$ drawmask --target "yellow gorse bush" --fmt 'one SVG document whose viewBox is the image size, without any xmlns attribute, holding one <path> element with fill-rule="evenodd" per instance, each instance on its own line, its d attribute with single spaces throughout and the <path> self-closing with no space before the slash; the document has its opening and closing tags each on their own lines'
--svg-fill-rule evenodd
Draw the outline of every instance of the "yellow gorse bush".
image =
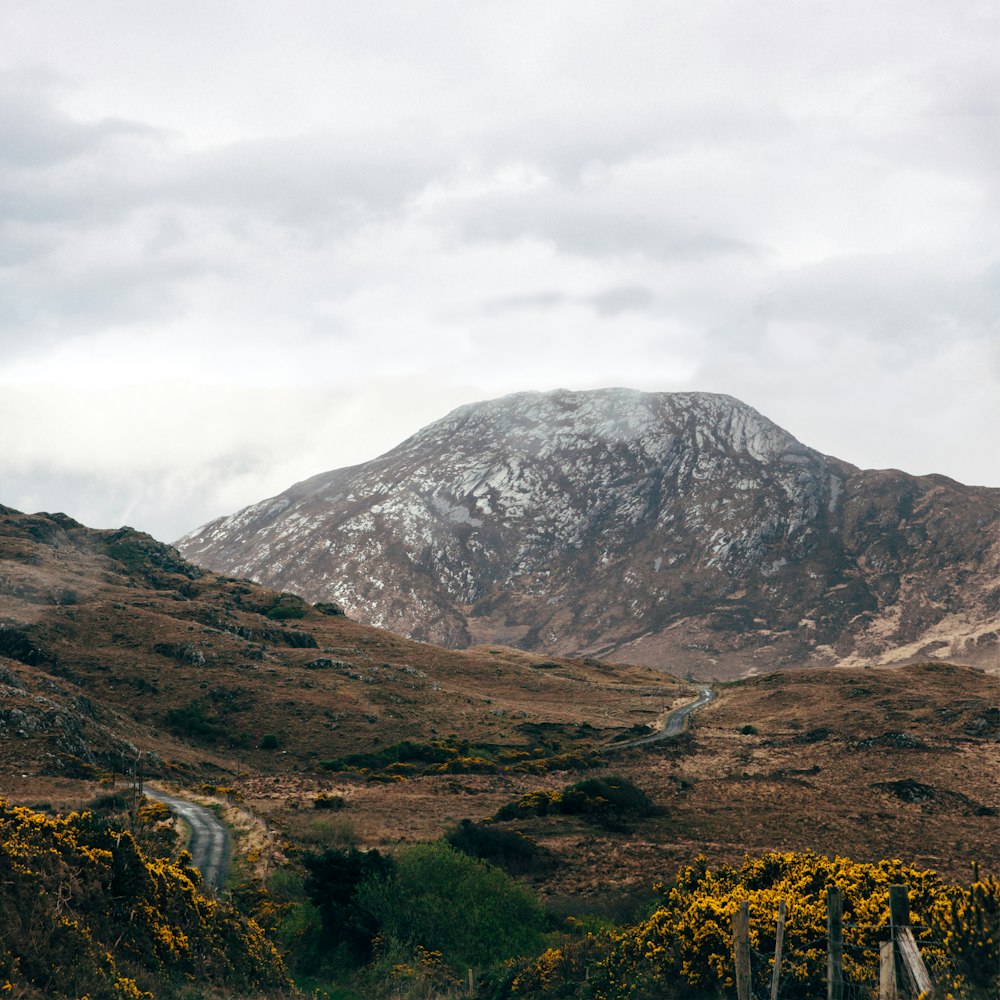
<svg viewBox="0 0 1000 1000">
<path fill-rule="evenodd" d="M 1000 960 L 996 947 L 1000 889 L 995 879 L 978 880 L 970 889 L 945 884 L 937 874 L 893 860 L 865 863 L 808 853 L 768 853 L 737 867 L 710 868 L 703 857 L 681 872 L 673 886 L 660 888 L 664 901 L 646 921 L 612 935 L 599 956 L 588 947 L 589 983 L 581 985 L 578 942 L 548 951 L 513 979 L 510 993 L 520 996 L 587 997 L 596 1000 L 624 1000 L 654 993 L 665 996 L 714 996 L 733 990 L 732 919 L 742 900 L 749 903 L 749 931 L 755 994 L 768 994 L 779 904 L 783 899 L 787 905 L 781 987 L 782 998 L 809 998 L 826 994 L 826 953 L 827 887 L 839 886 L 843 900 L 845 978 L 862 989 L 877 979 L 879 942 L 889 936 L 889 886 L 900 883 L 909 886 L 912 927 L 926 961 L 942 986 L 956 995 L 993 997 Z"/>
<path fill-rule="evenodd" d="M 0 798 L 0 912 L 5 916 L 0 942 L 0 982 L 26 997 L 152 998 L 156 984 L 167 978 L 223 983 L 238 991 L 288 985 L 281 961 L 259 927 L 226 904 L 206 898 L 200 891 L 200 874 L 190 866 L 190 856 L 148 858 L 130 832 L 117 829 L 88 811 L 55 819 L 22 807 L 13 807 Z M 158 812 L 153 810 L 148 820 L 159 822 Z"/>
</svg>

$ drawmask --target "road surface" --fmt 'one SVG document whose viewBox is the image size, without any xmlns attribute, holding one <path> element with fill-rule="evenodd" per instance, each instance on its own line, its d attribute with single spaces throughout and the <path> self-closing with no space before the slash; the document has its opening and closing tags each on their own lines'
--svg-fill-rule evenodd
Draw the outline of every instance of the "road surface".
<svg viewBox="0 0 1000 1000">
<path fill-rule="evenodd" d="M 229 852 L 229 836 L 225 826 L 210 809 L 192 802 L 146 787 L 144 791 L 146 795 L 165 804 L 188 824 L 191 832 L 188 848 L 192 856 L 192 863 L 202 874 L 205 883 L 220 891 L 224 884 L 228 868 Z"/>
<path fill-rule="evenodd" d="M 671 738 L 680 734 L 685 727 L 688 716 L 697 709 L 711 702 L 716 697 L 710 686 L 703 686 L 697 699 L 683 705 L 666 714 L 663 719 L 661 728 L 652 734 L 635 739 L 616 743 L 608 746 L 604 750 L 612 750 L 652 744 Z"/>
</svg>

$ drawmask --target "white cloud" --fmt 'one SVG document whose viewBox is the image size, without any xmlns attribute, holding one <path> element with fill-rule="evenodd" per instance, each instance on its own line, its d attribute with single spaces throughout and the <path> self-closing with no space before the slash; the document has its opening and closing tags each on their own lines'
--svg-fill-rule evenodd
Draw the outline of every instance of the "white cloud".
<svg viewBox="0 0 1000 1000">
<path fill-rule="evenodd" d="M 1000 394 L 998 299 L 998 19 L 992 3 L 768 4 L 649 2 L 536 5 L 245 3 L 141 5 L 38 0 L 0 8 L 0 503 L 55 508 L 105 525 L 125 516 L 164 538 L 321 470 L 369 458 L 458 403 L 519 389 L 608 385 L 722 391 L 744 398 L 807 442 L 859 464 L 896 465 L 1000 486 L 1000 462 L 992 437 Z"/>
</svg>

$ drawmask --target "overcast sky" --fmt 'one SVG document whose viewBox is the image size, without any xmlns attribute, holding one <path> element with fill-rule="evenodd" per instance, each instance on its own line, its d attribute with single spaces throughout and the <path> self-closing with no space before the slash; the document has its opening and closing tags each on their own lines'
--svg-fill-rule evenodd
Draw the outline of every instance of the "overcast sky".
<svg viewBox="0 0 1000 1000">
<path fill-rule="evenodd" d="M 1000 487 L 1000 231 L 998 213 L 1000 18 L 995 0 L 673 0 L 600 2 L 248 0 L 4 0 L 0 7 L 0 503 L 24 510 L 62 510 L 97 528 L 130 524 L 166 540 L 319 472 L 370 459 L 459 404 L 519 390 L 610 386 L 727 392 L 749 403 L 812 447 L 862 466 L 944 473 L 967 483 Z"/>
</svg>

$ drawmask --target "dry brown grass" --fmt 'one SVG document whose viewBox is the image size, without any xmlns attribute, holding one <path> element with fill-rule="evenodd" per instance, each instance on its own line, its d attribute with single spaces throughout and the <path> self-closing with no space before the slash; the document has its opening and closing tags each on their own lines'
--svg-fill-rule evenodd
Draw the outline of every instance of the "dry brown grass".
<svg viewBox="0 0 1000 1000">
<path fill-rule="evenodd" d="M 545 658 L 494 645 L 460 653 L 417 643 L 310 609 L 302 621 L 273 623 L 258 612 L 272 595 L 246 583 L 209 575 L 195 581 L 165 571 L 152 584 L 100 552 L 99 534 L 70 528 L 44 542 L 29 542 L 8 516 L 0 540 L 0 621 L 17 625 L 44 654 L 37 664 L 0 656 L 0 793 L 18 802 L 75 810 L 95 796 L 112 763 L 142 751 L 147 773 L 192 788 L 204 782 L 239 787 L 245 802 L 246 852 L 274 865 L 288 841 L 313 849 L 352 842 L 381 847 L 438 837 L 463 818 L 482 819 L 529 790 L 561 787 L 582 777 L 577 773 L 424 776 L 386 785 L 322 770 L 321 761 L 407 739 L 428 740 L 453 734 L 474 743 L 530 748 L 545 739 L 564 751 L 594 739 L 606 741 L 637 723 L 651 725 L 668 706 L 690 695 L 694 686 L 649 667 Z M 973 858 L 997 871 L 998 749 L 994 724 L 998 678 L 966 668 L 931 664 L 894 669 L 786 671 L 722 687 L 718 701 L 696 716 L 691 732 L 669 744 L 620 752 L 604 768 L 624 775 L 650 793 L 663 813 L 612 832 L 576 817 L 544 817 L 514 824 L 552 850 L 560 863 L 542 888 L 550 895 L 584 895 L 649 885 L 701 853 L 725 862 L 767 849 L 812 849 L 866 860 L 895 855 L 963 878 Z M 220 728 L 215 738 L 177 736 L 165 725 L 170 708 L 201 704 Z M 934 792 L 926 801 L 905 801 L 879 783 L 915 780 Z M 341 794 L 348 806 L 334 815 L 312 808 L 320 792 Z M 286 632 L 309 633 L 316 648 L 290 646 Z M 191 650 L 185 659 L 155 651 L 162 642 Z M 261 749 L 261 736 L 276 735 L 277 750 Z"/>
<path fill-rule="evenodd" d="M 537 817 L 510 824 L 552 851 L 561 863 L 537 885 L 549 897 L 623 895 L 665 878 L 700 854 L 728 863 L 768 850 L 808 850 L 866 860 L 897 857 L 936 869 L 953 879 L 967 879 L 973 859 L 992 871 L 998 870 L 997 814 L 1000 810 L 1000 751 L 995 732 L 996 679 L 977 671 L 937 664 L 896 669 L 786 672 L 722 688 L 719 700 L 696 717 L 692 730 L 673 743 L 624 751 L 608 761 L 605 771 L 623 774 L 652 795 L 663 814 L 634 822 L 628 831 L 606 829 L 578 817 Z M 348 800 L 344 812 L 361 846 L 378 847 L 435 838 L 464 818 L 482 819 L 529 790 L 560 788 L 582 777 L 579 773 L 423 777 L 385 786 L 357 779 L 257 778 L 246 786 L 250 803 L 273 823 L 292 833 L 324 814 L 311 808 L 319 792 L 336 793 Z M 910 779 L 933 789 L 933 800 L 909 803 L 878 784 Z M 988 723 L 980 736 L 969 735 L 984 718 Z M 740 731 L 754 725 L 757 734 Z"/>
</svg>

